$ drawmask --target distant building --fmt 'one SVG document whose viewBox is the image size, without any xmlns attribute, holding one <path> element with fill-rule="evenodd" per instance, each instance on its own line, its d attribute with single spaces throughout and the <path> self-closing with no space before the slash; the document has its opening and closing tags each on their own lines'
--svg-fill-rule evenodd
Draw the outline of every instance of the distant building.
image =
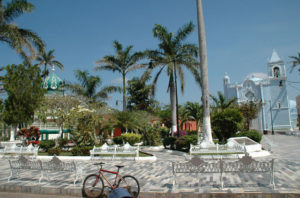
<svg viewBox="0 0 300 198">
<path fill-rule="evenodd" d="M 42 123 L 36 120 L 35 121 L 31 126 L 35 126 L 39 128 L 41 133 L 41 137 L 40 140 L 44 140 L 55 139 L 59 138 L 62 133 L 62 137 L 69 139 L 69 130 L 65 129 L 62 129 L 58 126 L 57 125 L 55 121 L 55 118 L 51 117 L 47 117 L 47 121 L 46 123 Z M 54 95 L 64 95 L 63 81 L 55 74 L 54 67 L 52 67 L 52 69 L 51 74 L 44 79 L 43 84 L 43 88 L 47 90 L 46 97 L 49 96 L 56 94 Z"/>
<path fill-rule="evenodd" d="M 247 76 L 245 80 L 241 83 L 230 83 L 230 77 L 225 73 L 223 84 L 224 82 L 224 94 L 226 99 L 237 98 L 237 102 L 240 104 L 249 101 L 254 101 L 259 102 L 263 105 L 260 110 L 256 119 L 252 121 L 251 128 L 256 129 L 260 131 L 272 131 L 272 129 L 278 131 L 285 130 L 293 130 L 290 110 L 290 106 L 287 93 L 286 80 L 287 82 L 286 69 L 283 60 L 279 57 L 276 51 L 274 50 L 270 59 L 267 64 L 267 74 L 261 73 L 253 73 Z"/>
</svg>

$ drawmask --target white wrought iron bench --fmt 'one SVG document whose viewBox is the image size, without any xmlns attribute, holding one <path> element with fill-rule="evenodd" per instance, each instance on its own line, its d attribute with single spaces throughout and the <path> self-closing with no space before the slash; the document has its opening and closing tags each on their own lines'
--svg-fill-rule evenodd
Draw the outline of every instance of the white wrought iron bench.
<svg viewBox="0 0 300 198">
<path fill-rule="evenodd" d="M 274 190 L 275 186 L 274 179 L 274 159 L 267 161 L 256 161 L 246 153 L 246 155 L 240 159 L 236 160 L 221 159 L 215 160 L 210 160 L 205 161 L 197 157 L 195 157 L 190 160 L 186 162 L 172 162 L 173 186 L 176 187 L 176 181 L 177 173 L 220 173 L 220 184 L 222 189 L 224 188 L 223 177 L 225 173 L 270 173 L 270 184 Z"/>
<path fill-rule="evenodd" d="M 74 173 L 74 187 L 76 182 L 79 178 L 83 179 L 83 169 L 82 167 L 77 165 L 74 161 L 70 162 L 65 162 L 61 161 L 58 157 L 55 156 L 54 155 L 50 161 L 42 162 L 42 177 L 46 174 L 48 180 L 49 182 L 49 172 L 55 173 L 58 172 L 65 172 Z"/>
<path fill-rule="evenodd" d="M 20 176 L 20 171 L 25 170 L 40 171 L 41 173 L 40 177 L 39 178 L 39 183 L 41 182 L 45 175 L 50 182 L 49 177 L 49 172 L 55 173 L 58 172 L 65 172 L 74 173 L 74 186 L 76 182 L 80 177 L 82 179 L 83 173 L 82 175 L 83 170 L 82 167 L 78 166 L 74 161 L 70 162 L 65 162 L 61 161 L 58 157 L 54 156 L 52 158 L 50 161 L 32 160 L 30 160 L 21 155 L 18 160 L 9 160 L 10 167 L 11 171 L 11 174 L 8 179 L 9 182 L 11 178 L 15 176 Z"/>
<path fill-rule="evenodd" d="M 94 146 L 94 147 L 90 152 L 91 159 L 95 159 L 95 155 L 103 155 L 107 154 L 112 156 L 111 157 L 113 160 L 117 155 L 128 154 L 130 155 L 131 154 L 135 155 L 135 157 L 139 157 L 139 146 L 132 146 L 128 143 L 122 146 L 112 145 L 114 146 L 108 146 L 106 143 L 99 147 Z"/>
<path fill-rule="evenodd" d="M 192 145 L 191 143 L 189 152 L 190 154 L 190 158 L 194 155 L 200 154 L 203 155 L 212 155 L 210 156 L 217 155 L 224 155 L 222 156 L 229 155 L 234 156 L 238 158 L 238 155 L 241 154 L 245 154 L 246 150 L 244 147 L 238 144 L 232 144 L 229 146 L 228 144 L 222 145 L 216 144 L 216 146 L 214 147 L 205 148 L 201 148 L 200 145 Z"/>
<path fill-rule="evenodd" d="M 9 160 L 10 167 L 11 173 L 9 177 L 8 178 L 8 182 L 11 181 L 9 180 L 15 176 L 20 176 L 20 172 L 24 170 L 29 171 L 27 170 L 32 170 L 32 171 L 36 170 L 41 172 L 42 170 L 42 164 L 41 160 L 30 160 L 26 158 L 22 155 L 16 160 Z M 42 178 L 42 173 L 39 179 L 39 183 L 40 182 Z"/>
<path fill-rule="evenodd" d="M 3 156 L 7 154 L 15 154 L 19 155 L 26 154 L 31 154 L 36 158 L 38 154 L 38 152 L 39 146 L 34 147 L 31 143 L 29 146 L 22 147 L 24 146 L 18 146 L 15 144 L 13 144 L 9 146 L 6 146 L 2 149 L 0 149 L 0 154 L 4 155 Z"/>
</svg>

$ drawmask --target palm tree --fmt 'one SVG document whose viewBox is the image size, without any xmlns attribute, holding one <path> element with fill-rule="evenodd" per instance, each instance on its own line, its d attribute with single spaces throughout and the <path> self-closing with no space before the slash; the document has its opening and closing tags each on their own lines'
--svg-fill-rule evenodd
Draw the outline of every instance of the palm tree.
<svg viewBox="0 0 300 198">
<path fill-rule="evenodd" d="M 209 91 L 208 76 L 207 57 L 206 42 L 205 27 L 203 13 L 202 4 L 202 0 L 196 0 L 197 4 L 198 34 L 199 46 L 200 58 L 200 62 L 201 84 L 202 98 L 203 110 L 203 138 L 201 144 L 202 147 L 209 147 L 214 145 L 213 139 L 212 138 L 211 121 L 210 117 L 209 96 Z M 200 138 L 198 138 L 199 142 Z"/>
<path fill-rule="evenodd" d="M 289 58 L 293 59 L 294 60 L 290 61 L 292 64 L 292 66 L 290 71 L 291 73 L 293 69 L 298 65 L 300 65 L 300 53 L 298 53 L 298 56 L 290 56 Z M 300 73 L 300 68 L 299 71 Z"/>
<path fill-rule="evenodd" d="M 34 6 L 26 0 L 13 0 L 9 2 L 5 5 L 2 4 L 2 0 L 0 0 L 0 41 L 6 43 L 25 59 L 29 64 L 31 59 L 35 58 L 36 53 L 34 47 L 38 48 L 38 51 L 42 51 L 45 45 L 41 38 L 35 33 L 30 30 L 21 28 L 17 26 L 17 25 L 13 23 L 14 19 L 25 13 L 30 12 L 34 9 Z M 29 56 L 25 53 L 28 51 L 31 52 Z"/>
<path fill-rule="evenodd" d="M 123 111 L 126 111 L 126 75 L 130 72 L 135 70 L 136 69 L 145 67 L 145 65 L 139 64 L 136 63 L 143 58 L 144 54 L 141 52 L 137 52 L 133 53 L 132 50 L 133 46 L 132 45 L 128 46 L 123 49 L 123 45 L 117 41 L 114 41 L 113 44 L 116 54 L 114 55 L 107 55 L 103 57 L 101 57 L 103 58 L 95 63 L 99 64 L 100 65 L 95 67 L 95 70 L 106 70 L 120 73 L 122 75 L 122 79 L 123 105 Z"/>
<path fill-rule="evenodd" d="M 199 137 L 200 135 L 200 126 L 202 122 L 203 116 L 202 118 L 203 110 L 203 106 L 201 105 L 197 102 L 188 102 L 184 105 L 183 116 L 183 117 L 187 119 L 187 121 L 192 120 L 194 120 L 196 122 L 196 126 L 198 134 Z"/>
<path fill-rule="evenodd" d="M 42 77 L 45 78 L 49 75 L 49 69 L 48 71 L 47 66 L 50 66 L 53 70 L 55 65 L 56 66 L 62 70 L 64 69 L 64 67 L 62 63 L 56 60 L 55 61 L 55 56 L 52 54 L 56 51 L 54 50 L 50 50 L 47 54 L 43 49 L 43 51 L 39 53 L 39 55 L 36 60 L 40 62 L 39 63 L 38 65 L 41 67 L 43 65 L 44 65 L 44 69 L 42 73 Z"/>
<path fill-rule="evenodd" d="M 169 83 L 168 90 L 170 91 L 170 95 L 172 118 L 172 132 L 178 131 L 178 121 L 177 117 L 178 113 L 177 106 L 178 102 L 176 99 L 177 94 L 176 70 L 178 71 L 180 79 L 181 84 L 181 88 L 182 94 L 184 91 L 184 78 L 183 67 L 185 67 L 194 74 L 198 81 L 199 73 L 198 75 L 197 69 L 198 63 L 195 57 L 197 57 L 198 53 L 198 49 L 195 44 L 185 43 L 184 42 L 188 35 L 194 30 L 194 26 L 192 22 L 190 22 L 179 29 L 176 33 L 168 32 L 167 28 L 161 25 L 156 24 L 153 30 L 153 36 L 159 40 L 160 42 L 157 50 L 146 50 L 146 54 L 151 61 L 149 67 L 143 76 L 147 76 L 153 69 L 158 68 L 159 69 L 154 78 L 152 88 L 153 94 L 154 96 L 157 81 L 161 73 L 165 69 L 169 78 Z"/>
<path fill-rule="evenodd" d="M 97 89 L 102 83 L 101 78 L 97 76 L 90 75 L 88 71 L 75 70 L 75 75 L 77 79 L 80 83 L 68 84 L 65 86 L 73 92 L 80 96 L 83 96 L 90 103 L 96 102 L 100 99 L 108 99 L 108 94 L 114 92 L 121 91 L 121 88 L 116 86 L 108 86 L 104 87 L 98 92 L 97 93 Z"/>
<path fill-rule="evenodd" d="M 217 111 L 221 111 L 225 110 L 225 109 L 233 106 L 236 102 L 237 101 L 236 98 L 230 99 L 231 100 L 226 100 L 225 96 L 221 93 L 223 92 L 218 91 L 218 95 L 217 97 L 210 95 L 212 96 L 210 96 L 215 104 L 215 106 L 213 108 Z"/>
</svg>

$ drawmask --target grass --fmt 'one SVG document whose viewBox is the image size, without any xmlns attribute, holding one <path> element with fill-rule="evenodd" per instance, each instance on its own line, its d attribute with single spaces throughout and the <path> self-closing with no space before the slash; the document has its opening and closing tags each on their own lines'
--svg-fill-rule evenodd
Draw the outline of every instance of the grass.
<svg viewBox="0 0 300 198">
<path fill-rule="evenodd" d="M 117 154 L 116 157 L 134 157 L 137 155 L 133 154 Z M 148 154 L 140 151 L 139 153 L 139 157 L 149 157 L 153 155 L 149 154 Z M 73 153 L 64 151 L 58 156 L 72 156 L 72 154 Z M 97 157 L 112 157 L 112 155 L 110 154 L 105 154 L 101 155 L 94 155 Z M 41 156 L 48 156 L 48 153 L 47 152 L 43 152 L 39 151 L 38 155 Z"/>
<path fill-rule="evenodd" d="M 221 153 L 195 153 L 191 155 L 226 155 L 241 154 L 245 154 L 242 152 L 237 152 L 225 153 L 219 152 Z"/>
</svg>

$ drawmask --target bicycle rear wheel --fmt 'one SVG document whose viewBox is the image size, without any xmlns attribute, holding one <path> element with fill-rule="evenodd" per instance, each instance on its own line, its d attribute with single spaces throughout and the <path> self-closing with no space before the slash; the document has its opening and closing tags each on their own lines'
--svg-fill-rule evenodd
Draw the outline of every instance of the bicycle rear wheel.
<svg viewBox="0 0 300 198">
<path fill-rule="evenodd" d="M 96 174 L 91 174 L 86 177 L 83 183 L 83 190 L 84 196 L 91 198 L 95 198 L 102 197 L 104 189 L 104 183 L 102 178 L 100 176 L 98 179 Z"/>
<path fill-rule="evenodd" d="M 121 178 L 120 179 L 118 182 L 118 188 L 126 188 L 132 197 L 137 198 L 139 194 L 140 190 L 140 186 L 138 180 L 134 177 L 130 175 L 126 175 Z"/>
</svg>

